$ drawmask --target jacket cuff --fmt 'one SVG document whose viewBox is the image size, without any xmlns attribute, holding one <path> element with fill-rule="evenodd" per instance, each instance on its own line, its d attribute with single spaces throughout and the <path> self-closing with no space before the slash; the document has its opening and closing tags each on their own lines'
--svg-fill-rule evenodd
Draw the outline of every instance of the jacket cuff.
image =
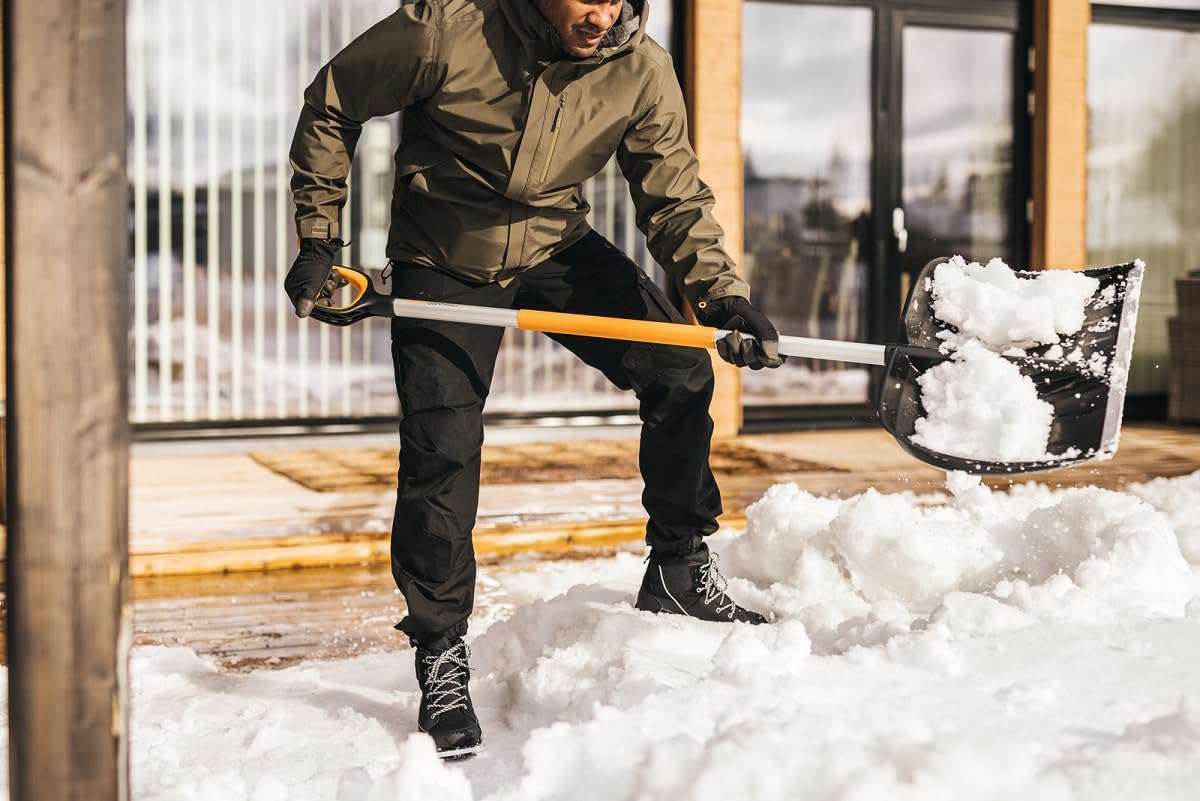
<svg viewBox="0 0 1200 801">
<path fill-rule="evenodd" d="M 724 297 L 731 296 L 737 296 L 749 300 L 749 286 L 740 279 L 735 282 L 728 282 L 710 288 L 708 292 L 702 295 L 693 302 L 694 309 L 698 311 L 703 309 L 710 303 Z"/>
<path fill-rule="evenodd" d="M 337 221 L 332 221 L 322 218 L 313 218 L 299 221 L 298 226 L 298 232 L 300 239 L 313 238 L 325 240 L 339 238 L 339 227 Z"/>
</svg>

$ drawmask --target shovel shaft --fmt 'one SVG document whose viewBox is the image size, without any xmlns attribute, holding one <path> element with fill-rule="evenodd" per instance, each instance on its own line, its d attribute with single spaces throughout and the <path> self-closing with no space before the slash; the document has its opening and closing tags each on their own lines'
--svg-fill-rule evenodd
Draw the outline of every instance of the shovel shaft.
<svg viewBox="0 0 1200 801">
<path fill-rule="evenodd" d="M 459 304 L 393 299 L 393 313 L 398 316 L 529 330 L 552 334 L 584 336 L 659 344 L 712 349 L 717 341 L 730 332 L 710 327 L 546 311 L 499 309 Z M 784 336 L 780 340 L 780 352 L 786 355 L 881 365 L 885 362 L 885 347 L 876 345 Z"/>
<path fill-rule="evenodd" d="M 818 339 L 790 336 L 780 336 L 780 353 L 785 355 L 883 366 L 886 362 L 886 346 L 872 344 Z"/>
</svg>

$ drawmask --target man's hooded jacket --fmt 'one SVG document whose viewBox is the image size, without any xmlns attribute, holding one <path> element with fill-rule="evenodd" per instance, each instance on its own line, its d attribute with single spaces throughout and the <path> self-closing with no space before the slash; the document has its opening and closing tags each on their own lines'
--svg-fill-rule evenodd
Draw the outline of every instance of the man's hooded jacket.
<svg viewBox="0 0 1200 801">
<path fill-rule="evenodd" d="M 435 267 L 473 282 L 504 281 L 577 241 L 589 232 L 581 183 L 598 173 L 614 154 L 631 187 L 637 222 L 654 257 L 669 270 L 690 302 L 749 293 L 723 246 L 723 231 L 712 215 L 713 193 L 699 178 L 697 160 L 688 140 L 685 107 L 669 54 L 645 34 L 646 0 L 626 0 L 619 19 L 593 56 L 577 60 L 563 51 L 559 37 L 530 0 L 406 0 L 400 9 L 368 30 L 325 65 L 308 88 L 290 154 L 299 236 L 336 239 L 351 158 L 364 121 L 403 110 L 401 139 L 397 154 L 387 258 Z"/>
</svg>

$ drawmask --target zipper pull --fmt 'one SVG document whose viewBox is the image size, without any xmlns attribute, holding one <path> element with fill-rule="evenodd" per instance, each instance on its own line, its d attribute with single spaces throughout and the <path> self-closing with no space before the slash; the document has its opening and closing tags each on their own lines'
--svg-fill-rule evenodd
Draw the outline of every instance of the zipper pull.
<svg viewBox="0 0 1200 801">
<path fill-rule="evenodd" d="M 560 126 L 565 106 L 565 96 L 559 98 L 559 105 L 554 118 L 551 129 L 550 128 L 551 133 L 557 132 Z"/>
</svg>

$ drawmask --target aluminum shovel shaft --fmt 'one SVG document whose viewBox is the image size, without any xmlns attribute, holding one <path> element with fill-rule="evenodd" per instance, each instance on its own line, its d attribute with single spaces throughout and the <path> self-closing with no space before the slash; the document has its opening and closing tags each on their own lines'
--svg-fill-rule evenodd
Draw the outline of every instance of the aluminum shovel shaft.
<svg viewBox="0 0 1200 801">
<path fill-rule="evenodd" d="M 520 329 L 555 334 L 583 336 L 658 344 L 714 349 L 717 341 L 732 333 L 727 330 L 681 323 L 672 323 L 546 311 L 500 309 L 459 304 L 401 299 L 392 299 L 393 316 Z M 779 351 L 783 355 L 842 361 L 883 366 L 886 360 L 886 346 L 786 336 L 781 336 Z"/>
</svg>

